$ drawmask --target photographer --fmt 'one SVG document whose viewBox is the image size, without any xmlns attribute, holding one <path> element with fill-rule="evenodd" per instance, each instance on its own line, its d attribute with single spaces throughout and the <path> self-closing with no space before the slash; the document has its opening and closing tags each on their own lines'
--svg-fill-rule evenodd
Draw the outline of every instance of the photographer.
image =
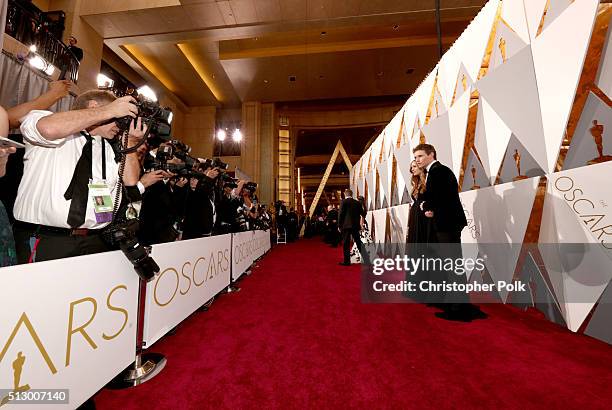
<svg viewBox="0 0 612 410">
<path fill-rule="evenodd" d="M 219 174 L 219 169 L 211 167 L 206 167 L 201 177 L 190 177 L 189 186 L 185 199 L 183 226 L 183 239 L 192 239 L 212 235 L 216 220 L 216 206 L 215 181 Z"/>
<path fill-rule="evenodd" d="M 143 245 L 150 245 L 158 243 L 170 242 L 176 240 L 177 236 L 177 231 L 173 228 L 178 218 L 178 206 L 175 192 L 170 180 L 174 175 L 168 172 L 161 170 L 156 170 L 145 173 L 140 180 L 146 190 L 142 196 L 142 203 L 139 216 L 140 226 L 139 224 L 138 238 Z"/>
<path fill-rule="evenodd" d="M 137 118 L 138 110 L 133 97 L 117 98 L 109 92 L 94 90 L 83 93 L 73 102 L 73 110 L 55 114 L 49 111 L 33 110 L 23 118 L 21 128 L 26 146 L 23 178 L 20 184 L 14 210 L 16 221 L 14 229 L 19 263 L 25 263 L 35 255 L 36 261 L 41 261 L 102 252 L 110 249 L 102 237 L 102 229 L 112 221 L 114 201 L 121 196 L 117 191 L 119 179 L 119 166 L 113 149 L 108 141 L 114 139 L 119 129 L 114 120 L 124 117 Z M 135 187 L 141 176 L 137 153 L 126 154 L 123 181 L 126 186 Z M 134 147 L 143 137 L 147 129 L 140 119 L 129 123 L 127 147 Z M 104 206 L 95 205 L 94 195 L 103 197 Z M 35 238 L 34 246 L 30 247 L 30 238 Z"/>
<path fill-rule="evenodd" d="M 220 179 L 220 183 L 223 189 L 222 195 L 219 203 L 217 225 L 217 233 L 222 234 L 234 232 L 240 232 L 243 228 L 243 223 L 244 217 L 241 211 L 242 205 L 241 196 L 242 188 L 246 181 L 238 181 L 224 174 L 222 179 Z"/>
</svg>

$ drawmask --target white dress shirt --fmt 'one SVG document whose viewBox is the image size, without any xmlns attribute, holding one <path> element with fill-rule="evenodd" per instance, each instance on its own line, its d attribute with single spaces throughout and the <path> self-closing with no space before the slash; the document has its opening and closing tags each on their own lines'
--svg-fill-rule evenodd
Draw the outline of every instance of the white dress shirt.
<svg viewBox="0 0 612 410">
<path fill-rule="evenodd" d="M 434 164 L 439 161 L 435 160 L 433 160 L 426 168 L 426 181 L 427 181 L 429 174 L 430 169 L 432 166 Z"/>
<path fill-rule="evenodd" d="M 47 140 L 38 131 L 37 124 L 40 119 L 53 113 L 49 111 L 33 110 L 22 120 L 21 129 L 25 142 L 24 173 L 19 187 L 14 209 L 14 215 L 17 220 L 30 223 L 63 228 L 70 228 L 67 221 L 71 201 L 65 199 L 64 195 L 72 179 L 75 168 L 87 139 L 79 133 L 57 140 Z M 114 201 L 117 187 L 119 166 L 115 161 L 115 155 L 111 146 L 107 141 L 104 145 L 106 152 L 106 181 Z M 92 136 L 92 175 L 94 182 L 102 181 L 102 136 Z M 80 228 L 97 229 L 103 228 L 109 223 L 96 223 L 93 203 L 88 198 L 85 222 Z"/>
<path fill-rule="evenodd" d="M 437 160 L 433 160 L 427 167 L 426 165 L 426 183 L 428 178 L 430 169 L 434 163 L 438 162 Z M 424 210 L 424 202 L 421 202 L 420 207 L 421 210 Z"/>
</svg>

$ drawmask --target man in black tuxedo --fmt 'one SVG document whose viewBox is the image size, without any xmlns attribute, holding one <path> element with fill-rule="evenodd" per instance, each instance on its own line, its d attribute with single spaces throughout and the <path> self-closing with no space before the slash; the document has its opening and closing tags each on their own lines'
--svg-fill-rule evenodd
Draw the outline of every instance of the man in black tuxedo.
<svg viewBox="0 0 612 410">
<path fill-rule="evenodd" d="M 360 202 L 352 198 L 353 192 L 348 188 L 345 192 L 345 199 L 342 201 L 338 221 L 338 228 L 342 233 L 344 260 L 338 264 L 348 266 L 350 265 L 350 254 L 351 236 L 356 244 L 362 256 L 362 259 L 365 264 L 370 264 L 366 250 L 360 238 L 361 217 L 366 215 Z"/>
<path fill-rule="evenodd" d="M 457 179 L 451 169 L 437 161 L 435 148 L 428 144 L 419 144 L 413 150 L 416 163 L 426 174 L 426 186 L 421 207 L 427 217 L 433 219 L 433 228 L 438 244 L 434 248 L 435 253 L 442 258 L 451 258 L 455 260 L 462 258 L 461 243 L 461 232 L 467 224 L 465 214 L 459 196 Z M 471 321 L 474 309 L 468 302 L 470 297 L 464 292 L 450 292 L 445 295 L 438 294 L 438 298 L 444 296 L 445 300 L 435 300 L 436 303 L 448 302 L 442 305 L 444 312 L 435 314 L 440 318 L 458 321 Z M 458 283 L 466 283 L 466 277 L 455 272 L 436 272 L 437 280 Z"/>
</svg>

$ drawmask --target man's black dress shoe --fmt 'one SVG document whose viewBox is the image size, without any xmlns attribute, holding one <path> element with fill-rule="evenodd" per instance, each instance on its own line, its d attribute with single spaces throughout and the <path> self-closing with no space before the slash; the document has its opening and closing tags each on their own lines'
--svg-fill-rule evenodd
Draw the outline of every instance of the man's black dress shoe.
<svg viewBox="0 0 612 410">
<path fill-rule="evenodd" d="M 351 265 L 350 263 L 340 262 L 337 264 L 344 266 L 351 266 Z"/>
</svg>

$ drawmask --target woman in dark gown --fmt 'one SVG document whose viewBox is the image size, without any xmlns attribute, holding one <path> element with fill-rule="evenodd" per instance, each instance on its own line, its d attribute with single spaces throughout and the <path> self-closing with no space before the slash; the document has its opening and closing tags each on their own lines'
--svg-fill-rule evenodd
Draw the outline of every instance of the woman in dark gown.
<svg viewBox="0 0 612 410">
<path fill-rule="evenodd" d="M 413 200 L 409 213 L 406 253 L 408 257 L 415 258 L 419 258 L 426 253 L 427 244 L 431 242 L 433 232 L 431 228 L 431 218 L 427 218 L 421 208 L 422 199 L 425 191 L 425 186 L 426 180 L 424 171 L 418 167 L 415 161 L 412 161 L 410 169 L 412 176 L 411 181 L 412 185 L 411 196 Z M 423 280 L 427 280 L 426 275 L 421 272 L 407 272 L 406 279 L 409 283 L 415 283 L 417 291 L 411 292 L 407 292 L 406 296 L 416 301 L 422 302 L 426 302 L 426 295 L 418 291 L 419 283 Z"/>
</svg>

